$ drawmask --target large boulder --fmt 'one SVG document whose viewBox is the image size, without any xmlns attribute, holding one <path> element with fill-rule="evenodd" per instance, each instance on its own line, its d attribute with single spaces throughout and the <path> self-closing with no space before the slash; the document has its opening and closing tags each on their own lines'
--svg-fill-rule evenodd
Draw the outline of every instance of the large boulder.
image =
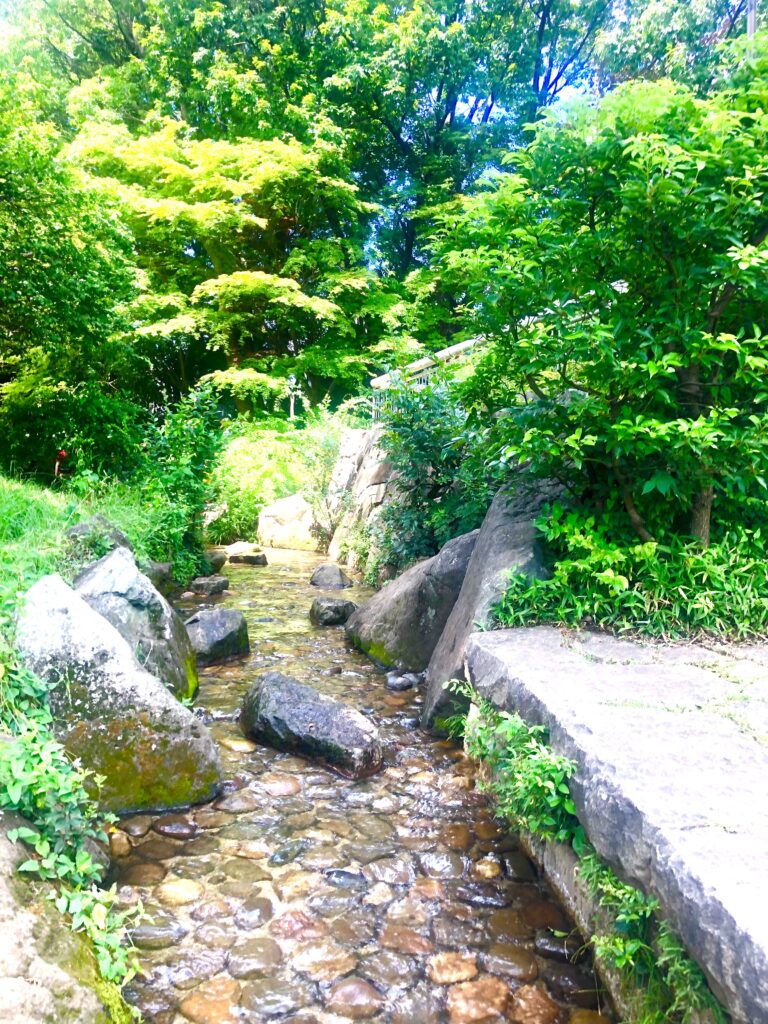
<svg viewBox="0 0 768 1024">
<path fill-rule="evenodd" d="M 175 807 L 208 801 L 218 793 L 221 775 L 217 749 L 207 728 L 154 677 L 139 665 L 129 644 L 114 627 L 56 574 L 41 578 L 25 596 L 18 623 L 17 644 L 26 665 L 49 685 L 48 699 L 57 734 L 69 752 L 106 781 L 93 794 L 104 809 L 119 812 Z"/>
<path fill-rule="evenodd" d="M 264 507 L 259 515 L 258 530 L 258 541 L 268 547 L 299 550 L 316 551 L 321 550 L 321 541 L 313 510 L 307 501 L 299 493 L 278 500 Z"/>
<path fill-rule="evenodd" d="M 318 760 L 353 778 L 367 777 L 382 767 L 383 752 L 376 727 L 359 712 L 321 694 L 314 689 L 278 672 L 269 672 L 256 680 L 246 695 L 239 722 L 245 735 L 261 743 Z"/>
<path fill-rule="evenodd" d="M 768 860 L 768 806 L 763 782 L 768 775 L 768 706 L 768 645 L 644 644 L 596 633 L 543 626 L 477 633 L 467 643 L 466 666 L 473 687 L 499 709 L 521 715 L 528 723 L 545 726 L 554 752 L 576 765 L 569 786 L 578 817 L 593 847 L 621 878 L 660 901 L 660 917 L 670 923 L 702 968 L 733 1024 L 768 1023 L 768 934 L 765 911 L 765 870 Z M 711 1020 L 709 1013 L 694 1019 Z"/>
<path fill-rule="evenodd" d="M 332 589 L 342 589 L 353 586 L 353 582 L 341 568 L 334 563 L 323 563 L 315 569 L 310 580 L 310 584 L 318 588 L 327 590 Z"/>
<path fill-rule="evenodd" d="M 332 474 L 329 497 L 333 519 L 338 521 L 328 549 L 329 556 L 335 561 L 344 562 L 349 568 L 366 572 L 376 555 L 375 546 L 370 550 L 366 560 L 362 562 L 355 538 L 365 532 L 396 492 L 397 478 L 391 462 L 379 444 L 382 429 L 374 428 L 368 431 L 350 430 L 343 434 L 339 458 Z"/>
<path fill-rule="evenodd" d="M 125 547 L 132 551 L 132 546 L 129 540 L 121 530 L 103 516 L 96 514 L 81 521 L 66 530 L 65 536 L 78 553 L 103 554 L 117 547 Z"/>
<path fill-rule="evenodd" d="M 110 622 L 127 642 L 141 664 L 179 698 L 191 698 L 197 693 L 198 685 L 195 655 L 182 620 L 145 574 L 140 572 L 132 554 L 127 548 L 118 547 L 82 572 L 75 581 L 76 591 L 92 608 Z"/>
<path fill-rule="evenodd" d="M 186 629 L 200 665 L 208 665 L 231 657 L 249 654 L 249 640 L 247 623 L 243 613 L 234 609 L 216 608 L 200 610 L 185 622 Z"/>
<path fill-rule="evenodd" d="M 346 633 L 354 645 L 385 666 L 418 672 L 426 668 L 443 631 L 459 594 L 478 535 L 478 530 L 448 542 L 436 556 L 416 564 L 386 586 L 360 607 L 347 623 Z"/>
<path fill-rule="evenodd" d="M 312 603 L 310 608 L 309 617 L 312 623 L 319 626 L 343 625 L 357 609 L 357 605 L 350 601 L 339 598 L 323 597 L 318 597 Z"/>
<path fill-rule="evenodd" d="M 0 1024 L 36 1024 L 65 1021 L 69 1024 L 103 1024 L 114 1019 L 99 994 L 103 989 L 94 955 L 83 935 L 73 933 L 64 919 L 42 893 L 37 892 L 16 873 L 17 866 L 29 856 L 22 844 L 13 844 L 8 837 L 9 831 L 27 822 L 0 811 L 0 993 Z M 125 1020 L 129 1011 L 124 1005 Z"/>
<path fill-rule="evenodd" d="M 491 625 L 493 608 L 508 588 L 508 572 L 513 571 L 525 573 L 529 578 L 543 578 L 547 575 L 542 548 L 535 525 L 543 505 L 555 499 L 560 492 L 559 486 L 549 481 L 534 481 L 521 469 L 514 485 L 499 492 L 494 499 L 479 532 L 459 594 L 427 666 L 425 703 L 422 715 L 422 725 L 432 727 L 438 719 L 450 715 L 456 706 L 457 699 L 444 689 L 444 684 L 450 679 L 464 679 L 464 657 L 467 640 L 472 632 L 485 629 Z"/>
</svg>

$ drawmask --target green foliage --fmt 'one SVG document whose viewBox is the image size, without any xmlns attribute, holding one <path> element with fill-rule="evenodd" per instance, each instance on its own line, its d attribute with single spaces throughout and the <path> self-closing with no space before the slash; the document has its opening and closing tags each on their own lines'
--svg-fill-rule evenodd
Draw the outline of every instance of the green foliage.
<svg viewBox="0 0 768 1024">
<path fill-rule="evenodd" d="M 498 711 L 466 682 L 449 683 L 449 689 L 472 701 L 478 709 L 478 715 L 466 726 L 464 734 L 467 753 L 489 767 L 489 776 L 483 785 L 493 796 L 500 814 L 518 827 L 549 840 L 572 844 L 577 851 L 583 847 L 584 835 L 571 798 L 568 782 L 575 770 L 575 765 L 567 759 L 554 754 L 547 742 L 547 730 L 542 726 L 530 726 L 519 715 Z M 454 718 L 453 729 L 455 734 L 458 725 Z"/>
<path fill-rule="evenodd" d="M 447 540 L 480 526 L 500 479 L 486 468 L 487 451 L 484 431 L 477 427 L 457 399 L 456 388 L 442 374 L 435 374 L 425 385 L 415 385 L 395 376 L 383 408 L 382 433 L 379 443 L 398 475 L 398 493 L 373 525 L 371 540 L 376 550 L 379 563 L 399 571 L 417 558 L 434 554 Z"/>
<path fill-rule="evenodd" d="M 211 474 L 211 498 L 214 518 L 209 522 L 206 532 L 209 539 L 217 544 L 256 537 L 259 513 L 264 506 L 280 498 L 300 493 L 313 508 L 321 542 L 329 543 L 343 510 L 343 500 L 331 489 L 331 475 L 338 458 L 343 427 L 352 422 L 350 406 L 331 412 L 327 402 L 307 411 L 302 420 L 286 422 L 275 418 L 252 422 L 238 419 L 226 429 L 225 444 Z"/>
<path fill-rule="evenodd" d="M 757 61 L 732 76 L 727 89 L 704 99 L 671 82 L 626 84 L 594 104 L 579 103 L 550 114 L 539 123 L 532 144 L 508 155 L 515 172 L 498 176 L 487 188 L 446 213 L 436 251 L 437 287 L 451 292 L 469 326 L 493 341 L 501 374 L 509 382 L 508 413 L 498 421 L 498 466 L 528 462 L 533 473 L 562 480 L 575 495 L 619 508 L 642 541 L 675 534 L 709 543 L 713 509 L 737 496 L 768 498 L 768 391 L 764 388 L 768 358 L 763 330 L 768 258 L 763 200 L 768 171 L 764 62 Z M 475 389 L 475 403 L 482 406 L 483 392 Z"/>
<path fill-rule="evenodd" d="M 658 918 L 658 901 L 620 880 L 591 847 L 577 818 L 569 784 L 576 765 L 551 751 L 544 727 L 530 725 L 517 715 L 499 711 L 465 682 L 453 681 L 447 687 L 475 705 L 463 724 L 457 715 L 450 722 L 453 735 L 464 734 L 466 752 L 488 769 L 483 786 L 493 794 L 500 817 L 544 840 L 571 844 L 579 860 L 578 874 L 602 911 L 600 927 L 609 919 L 611 929 L 595 933 L 590 939 L 596 958 L 619 974 L 631 1009 L 626 1024 L 692 1024 L 704 1014 L 716 1024 L 726 1024 L 726 1015 L 708 987 L 705 978 L 667 922 Z"/>
<path fill-rule="evenodd" d="M 538 520 L 538 528 L 550 546 L 554 563 L 550 578 L 533 580 L 522 574 L 512 575 L 506 593 L 494 610 L 499 623 L 505 626 L 531 625 L 540 622 L 561 622 L 572 626 L 587 625 L 619 632 L 632 631 L 672 640 L 704 634 L 747 639 L 763 636 L 768 626 L 768 554 L 762 528 L 732 527 L 718 542 L 706 548 L 672 535 L 666 543 L 655 541 L 640 542 L 616 529 L 615 517 L 589 515 L 582 511 L 567 512 L 559 504 Z"/>
<path fill-rule="evenodd" d="M 238 419 L 225 431 L 223 448 L 214 466 L 211 477 L 211 499 L 214 517 L 206 529 L 207 536 L 213 543 L 228 543 L 243 539 L 252 540 L 256 537 L 259 513 L 264 506 L 278 499 L 300 491 L 303 483 L 301 464 L 297 462 L 295 431 L 283 421 L 271 420 L 251 423 Z"/>
</svg>

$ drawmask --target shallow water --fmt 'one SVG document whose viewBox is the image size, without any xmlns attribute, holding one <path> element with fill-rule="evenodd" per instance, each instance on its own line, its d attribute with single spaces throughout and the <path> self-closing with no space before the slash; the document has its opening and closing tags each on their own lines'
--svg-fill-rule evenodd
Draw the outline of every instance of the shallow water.
<svg viewBox="0 0 768 1024">
<path fill-rule="evenodd" d="M 126 994 L 152 1024 L 289 1021 L 293 1024 L 329 1024 L 364 1019 L 383 1024 L 475 1024 L 506 1020 L 530 1024 L 596 1024 L 599 998 L 589 964 L 565 962 L 557 932 L 570 933 L 569 946 L 577 951 L 583 944 L 512 835 L 499 831 L 486 798 L 475 790 L 472 767 L 455 745 L 426 736 L 416 727 L 421 701 L 418 692 L 389 693 L 383 674 L 346 644 L 343 629 L 312 627 L 306 613 L 318 591 L 308 585 L 312 569 L 323 559 L 306 553 L 273 551 L 267 567 L 226 567 L 231 587 L 220 603 L 241 609 L 248 619 L 252 652 L 248 658 L 202 670 L 198 708 L 206 713 L 221 748 L 226 790 L 216 802 L 184 813 L 126 818 L 123 857 L 117 861 L 117 879 L 122 902 L 141 900 L 151 919 L 136 929 L 141 968 Z M 388 750 L 386 770 L 366 781 L 352 782 L 306 761 L 245 741 L 235 721 L 245 692 L 258 673 L 277 668 L 361 710 L 379 725 Z M 342 593 L 359 603 L 371 592 L 357 586 Z"/>
</svg>

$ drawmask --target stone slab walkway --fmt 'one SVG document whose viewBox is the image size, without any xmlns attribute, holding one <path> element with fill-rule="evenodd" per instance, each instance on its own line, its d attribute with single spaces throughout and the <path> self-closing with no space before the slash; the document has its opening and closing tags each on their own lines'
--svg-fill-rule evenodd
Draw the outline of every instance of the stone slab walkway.
<svg viewBox="0 0 768 1024">
<path fill-rule="evenodd" d="M 478 691 L 499 707 L 519 712 L 527 721 L 546 724 L 553 748 L 578 764 L 572 788 L 580 819 L 597 851 L 625 880 L 658 897 L 665 917 L 676 928 L 736 1024 L 768 1024 L 768 647 L 648 646 L 590 633 L 537 627 L 473 634 L 467 649 L 467 675 Z"/>
</svg>

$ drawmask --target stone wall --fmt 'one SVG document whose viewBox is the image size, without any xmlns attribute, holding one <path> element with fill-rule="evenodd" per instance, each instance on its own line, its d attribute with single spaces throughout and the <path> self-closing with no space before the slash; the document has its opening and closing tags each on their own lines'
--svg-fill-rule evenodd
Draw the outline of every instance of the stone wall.
<svg viewBox="0 0 768 1024">
<path fill-rule="evenodd" d="M 678 933 L 735 1024 L 768 1024 L 768 932 L 762 894 L 768 853 L 768 802 L 764 782 L 768 772 L 768 647 L 723 647 L 643 645 L 592 633 L 540 627 L 471 635 L 467 646 L 466 673 L 476 690 L 500 709 L 518 712 L 527 722 L 546 725 L 553 750 L 575 762 L 576 772 L 570 786 L 579 818 L 595 850 L 621 878 L 659 900 L 661 915 Z"/>
</svg>

